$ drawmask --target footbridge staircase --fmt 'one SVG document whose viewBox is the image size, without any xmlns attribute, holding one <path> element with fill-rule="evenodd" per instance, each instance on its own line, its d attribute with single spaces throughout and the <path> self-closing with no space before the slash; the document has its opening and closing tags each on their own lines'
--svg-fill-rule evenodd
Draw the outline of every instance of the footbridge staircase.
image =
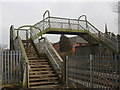
<svg viewBox="0 0 120 90">
<path fill-rule="evenodd" d="M 47 87 L 48 88 L 60 88 L 60 87 L 65 85 L 64 62 L 64 61 L 53 47 L 52 45 L 46 37 L 43 37 L 44 34 L 64 34 L 77 35 L 81 37 L 91 43 L 98 43 L 103 45 L 109 49 L 114 53 L 115 53 L 119 54 L 120 52 L 118 50 L 118 41 L 116 35 L 115 37 L 111 37 L 110 35 L 103 33 L 94 26 L 89 22 L 88 21 L 86 16 L 84 15 L 81 16 L 77 19 L 62 18 L 58 17 L 54 17 L 50 16 L 50 12 L 48 10 L 44 13 L 43 18 L 44 19 L 34 25 L 28 25 L 20 26 L 19 28 L 15 28 L 12 26 L 11 25 L 10 32 L 10 46 L 11 50 L 20 50 L 22 53 L 23 58 L 24 62 L 23 67 L 23 75 L 22 86 L 28 88 L 43 88 Z"/>
</svg>

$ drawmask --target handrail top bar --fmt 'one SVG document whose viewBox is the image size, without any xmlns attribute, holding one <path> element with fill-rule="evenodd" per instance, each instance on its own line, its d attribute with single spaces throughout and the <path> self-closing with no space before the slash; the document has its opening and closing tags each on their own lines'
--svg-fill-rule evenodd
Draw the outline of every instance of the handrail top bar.
<svg viewBox="0 0 120 90">
<path fill-rule="evenodd" d="M 84 20 L 74 19 L 66 18 L 58 17 L 54 17 L 50 16 L 49 18 L 53 18 L 60 19 L 70 20 L 81 21 L 86 21 Z"/>
<path fill-rule="evenodd" d="M 13 29 L 16 30 L 24 30 L 22 31 L 31 30 L 29 29 Z"/>
<path fill-rule="evenodd" d="M 86 21 L 84 20 L 73 19 L 67 18 L 55 17 L 49 16 L 51 17 L 47 17 L 33 25 L 34 26 L 50 18 L 60 19 L 69 20 L 82 21 Z"/>
<path fill-rule="evenodd" d="M 77 19 L 79 20 L 83 17 L 85 17 L 86 22 L 87 20 L 87 16 L 86 15 L 82 15 Z"/>
<path fill-rule="evenodd" d="M 44 14 L 43 15 L 43 20 L 46 14 L 47 13 L 48 13 L 48 17 L 50 17 L 50 13 L 49 10 L 46 10 Z"/>
<path fill-rule="evenodd" d="M 22 25 L 24 26 L 20 26 L 17 30 L 22 30 L 21 28 L 27 27 L 34 28 L 35 28 L 41 31 L 41 29 L 40 28 L 33 25 Z M 26 30 L 26 29 L 22 29 L 24 30 Z M 29 28 L 28 30 L 30 30 Z"/>
<path fill-rule="evenodd" d="M 49 18 L 50 17 L 46 17 L 46 18 L 38 22 L 33 25 L 34 26 L 40 23 Z"/>
<path fill-rule="evenodd" d="M 24 50 L 22 42 L 21 39 L 21 37 L 18 35 L 19 42 L 21 46 L 21 49 L 25 57 L 25 61 L 28 65 L 29 63 L 28 58 L 25 52 L 25 48 Z"/>
<path fill-rule="evenodd" d="M 58 57 L 61 62 L 63 62 L 63 60 L 57 53 L 53 47 L 54 51 Z M 50 44 L 48 45 L 51 45 L 49 41 L 46 37 L 43 37 L 43 39 L 48 40 L 46 41 Z"/>
</svg>

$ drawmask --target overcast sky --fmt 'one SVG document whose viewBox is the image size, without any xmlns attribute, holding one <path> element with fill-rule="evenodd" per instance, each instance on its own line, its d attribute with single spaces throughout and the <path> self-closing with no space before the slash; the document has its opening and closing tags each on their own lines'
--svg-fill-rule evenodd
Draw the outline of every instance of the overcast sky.
<svg viewBox="0 0 120 90">
<path fill-rule="evenodd" d="M 117 25 L 117 15 L 114 11 L 113 13 L 113 7 L 114 1 L 112 2 L 104 2 L 84 2 L 56 2 L 52 0 L 52 2 L 47 2 L 49 1 L 43 2 L 35 2 L 35 0 L 30 0 L 28 3 L 28 0 L 25 2 L 9 2 L 6 0 L 6 3 L 5 1 L 0 3 L 0 15 L 3 17 L 0 17 L 1 22 L 0 23 L 0 37 L 1 35 L 0 39 L 0 43 L 8 44 L 9 42 L 9 29 L 11 25 L 14 25 L 15 28 L 17 28 L 22 25 L 32 25 L 38 22 L 38 21 L 42 20 L 42 16 L 45 11 L 48 10 L 50 11 L 51 16 L 64 17 L 71 18 L 75 18 L 77 19 L 80 15 L 84 14 L 87 15 L 89 21 L 101 31 L 104 32 L 104 26 L 106 22 L 108 26 L 108 30 L 112 32 L 117 33 L 118 30 Z M 52 35 L 47 35 L 48 39 L 53 42 L 57 42 L 59 37 L 60 36 Z"/>
</svg>

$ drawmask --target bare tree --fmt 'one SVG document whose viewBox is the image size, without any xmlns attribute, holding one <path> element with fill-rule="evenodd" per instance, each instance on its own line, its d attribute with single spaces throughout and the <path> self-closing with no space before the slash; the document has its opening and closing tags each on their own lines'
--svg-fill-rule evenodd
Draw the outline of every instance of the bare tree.
<svg viewBox="0 0 120 90">
<path fill-rule="evenodd" d="M 115 2 L 113 5 L 113 11 L 117 13 L 118 13 L 118 35 L 120 35 L 120 0 L 117 1 L 119 2 Z"/>
<path fill-rule="evenodd" d="M 3 44 L 0 44 L 0 50 L 2 51 L 6 49 L 7 49 L 7 45 Z"/>
</svg>

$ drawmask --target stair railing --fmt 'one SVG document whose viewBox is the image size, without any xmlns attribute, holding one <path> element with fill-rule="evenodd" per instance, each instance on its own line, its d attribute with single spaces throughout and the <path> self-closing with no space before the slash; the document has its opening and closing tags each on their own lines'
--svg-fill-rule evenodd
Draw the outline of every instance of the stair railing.
<svg viewBox="0 0 120 90">
<path fill-rule="evenodd" d="M 20 46 L 20 48 L 22 52 L 23 58 L 24 56 L 25 61 L 23 67 L 24 65 L 24 70 L 23 81 L 22 85 L 24 88 L 29 87 L 29 70 L 30 68 L 28 58 L 26 53 L 21 39 L 19 35 L 18 37 L 18 41 Z"/>
<path fill-rule="evenodd" d="M 57 52 L 53 47 L 52 45 L 46 37 L 43 37 L 39 39 L 40 38 L 34 38 L 36 37 L 34 36 L 39 37 L 37 32 L 35 30 L 37 28 L 32 29 L 34 28 L 32 26 L 30 30 L 31 30 L 31 37 L 39 53 L 42 53 L 43 50 L 41 49 L 44 49 L 44 54 L 45 52 L 48 57 L 54 68 L 60 77 L 63 78 L 63 71 L 65 71 L 61 69 L 63 69 L 62 64 L 63 66 L 63 60 Z M 39 47 L 44 46 L 41 48 Z M 44 40 L 43 41 L 43 42 L 40 41 Z"/>
<path fill-rule="evenodd" d="M 83 29 L 84 27 L 84 30 L 95 29 L 90 31 L 92 32 L 90 33 L 95 32 L 97 31 L 99 35 L 99 31 L 101 35 L 101 33 L 104 34 L 101 32 L 96 28 L 89 22 L 88 23 L 86 15 L 82 15 L 77 19 L 62 18 L 58 17 L 52 17 L 50 16 L 50 12 L 47 10 L 43 15 L 43 20 L 35 24 L 34 26 L 39 27 L 42 31 L 46 29 L 47 28 L 62 28 L 60 27 L 68 29 L 70 29 L 68 28 L 72 29 L 76 29 L 75 26 L 75 24 L 78 28 L 79 26 L 82 27 L 78 29 Z M 110 36 L 106 34 L 105 37 L 109 39 L 114 41 L 115 40 L 116 42 L 116 38 L 112 37 L 110 37 Z M 85 17 L 85 20 L 79 20 L 83 17 Z M 46 19 L 45 16 L 48 12 L 48 16 Z M 69 28 L 71 27 L 69 26 L 74 26 L 74 28 Z M 50 24 L 47 24 L 48 23 Z M 44 25 L 41 25 L 42 24 Z"/>
<path fill-rule="evenodd" d="M 54 48 L 47 38 L 45 36 L 44 39 L 44 43 L 45 53 L 49 56 L 47 57 L 52 58 L 50 59 L 54 67 L 59 74 L 62 75 L 62 66 L 63 60 L 58 53 Z"/>
<path fill-rule="evenodd" d="M 61 57 L 52 45 L 46 37 L 42 38 L 44 39 L 44 43 L 43 46 L 44 44 L 44 49 L 46 54 L 54 68 L 57 73 L 62 80 L 63 83 L 65 83 L 65 77 L 67 77 L 63 74 L 65 74 L 64 70 L 65 72 L 64 68 L 65 70 L 64 65 L 64 63 L 62 58 Z"/>
<path fill-rule="evenodd" d="M 77 31 L 77 29 L 86 31 L 90 32 L 88 34 L 92 35 L 94 37 L 99 41 L 101 42 L 115 51 L 116 51 L 118 50 L 117 45 L 118 47 L 117 39 L 113 37 L 110 36 L 110 35 L 103 33 L 100 31 L 89 22 L 87 21 L 87 17 L 84 15 L 81 16 L 77 19 L 71 19 L 65 18 L 53 17 L 49 16 L 49 14 L 48 12 L 48 17 L 34 25 L 34 26 L 38 27 L 37 26 L 41 29 L 41 31 L 45 33 L 44 30 L 48 29 L 49 31 L 49 28 L 57 28 L 69 30 L 71 33 L 72 28 L 74 30 L 76 29 Z M 85 17 L 85 20 L 81 20 L 80 21 L 81 17 Z M 39 33 L 38 36 L 40 35 Z"/>
<path fill-rule="evenodd" d="M 97 37 L 99 40 L 103 42 L 108 46 L 113 49 L 113 50 L 118 52 L 117 49 L 118 51 L 117 45 L 118 47 L 118 40 L 115 38 L 111 37 L 107 34 L 105 34 L 101 32 L 90 23 L 87 21 L 88 25 L 87 23 L 90 33 Z"/>
<path fill-rule="evenodd" d="M 22 56 L 24 60 L 21 60 L 22 64 L 23 62 L 22 68 L 23 66 L 22 72 L 23 70 L 23 78 L 22 83 L 22 87 L 26 88 L 29 87 L 29 81 L 28 83 L 29 79 L 29 73 L 28 75 L 29 71 L 29 67 L 30 69 L 28 58 L 25 51 L 21 38 L 19 35 L 19 33 L 17 33 L 17 36 L 14 28 L 12 28 L 13 30 L 12 29 L 13 34 L 13 38 L 14 48 L 16 50 L 20 50 L 22 52 Z M 19 29 L 20 28 L 16 29 L 19 30 Z"/>
</svg>

